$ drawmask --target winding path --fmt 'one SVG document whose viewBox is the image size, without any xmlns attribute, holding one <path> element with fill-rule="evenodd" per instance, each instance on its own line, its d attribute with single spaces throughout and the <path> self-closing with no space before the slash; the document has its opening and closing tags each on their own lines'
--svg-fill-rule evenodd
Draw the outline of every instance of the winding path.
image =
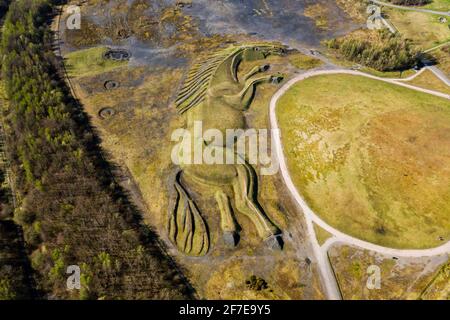
<svg viewBox="0 0 450 320">
<path fill-rule="evenodd" d="M 371 0 L 372 3 L 382 6 L 390 7 L 403 10 L 413 11 L 433 14 L 446 16 L 450 17 L 450 11 L 446 12 L 433 10 L 428 9 L 424 9 L 413 7 L 411 7 L 396 5 L 389 3 L 376 0 Z"/>
<path fill-rule="evenodd" d="M 405 78 L 397 79 L 393 79 L 395 83 L 396 82 L 398 81 L 405 82 L 411 81 L 414 79 L 425 71 L 428 70 L 431 72 L 443 82 L 448 86 L 450 87 L 450 80 L 445 74 L 445 73 L 435 66 L 426 66 L 412 76 Z"/>
<path fill-rule="evenodd" d="M 327 255 L 328 248 L 336 242 L 340 242 L 348 244 L 364 249 L 390 256 L 401 257 L 413 257 L 413 258 L 434 256 L 450 253 L 450 242 L 435 248 L 419 250 L 407 250 L 390 248 L 381 246 L 355 238 L 340 231 L 331 226 L 314 213 L 300 194 L 295 186 L 289 173 L 283 150 L 280 131 L 276 115 L 276 109 L 279 98 L 285 94 L 292 86 L 298 82 L 311 77 L 320 75 L 341 74 L 345 74 L 361 76 L 401 86 L 450 100 L 450 95 L 426 89 L 416 87 L 403 83 L 397 81 L 400 79 L 391 79 L 381 78 L 357 71 L 341 69 L 336 70 L 328 70 L 310 71 L 297 76 L 285 84 L 273 97 L 270 103 L 270 122 L 273 142 L 275 146 L 276 157 L 280 165 L 280 170 L 285 183 L 297 205 L 301 208 L 304 214 L 307 226 L 307 230 L 319 268 L 320 272 L 327 294 L 330 299 L 341 299 L 342 297 Z M 316 237 L 313 222 L 331 234 L 331 238 L 327 240 L 323 246 L 320 246 Z M 409 78 L 411 79 L 418 75 L 419 73 Z"/>
</svg>

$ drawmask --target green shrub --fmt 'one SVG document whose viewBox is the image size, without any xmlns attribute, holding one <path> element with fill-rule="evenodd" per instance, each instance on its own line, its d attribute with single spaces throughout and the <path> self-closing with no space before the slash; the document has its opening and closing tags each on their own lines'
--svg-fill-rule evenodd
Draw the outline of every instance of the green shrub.
<svg viewBox="0 0 450 320">
<path fill-rule="evenodd" d="M 399 71 L 411 68 L 417 64 L 420 60 L 420 56 L 418 52 L 412 48 L 410 41 L 402 38 L 398 35 L 395 35 L 386 30 L 359 30 L 340 38 L 334 39 L 327 42 L 328 47 L 334 50 L 346 59 L 380 71 Z"/>
</svg>

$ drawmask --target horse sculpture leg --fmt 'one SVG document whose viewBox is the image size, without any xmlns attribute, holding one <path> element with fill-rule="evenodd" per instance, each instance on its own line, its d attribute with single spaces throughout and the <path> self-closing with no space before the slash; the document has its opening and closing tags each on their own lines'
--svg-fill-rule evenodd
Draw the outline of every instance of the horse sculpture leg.
<svg viewBox="0 0 450 320">
<path fill-rule="evenodd" d="M 262 210 L 256 198 L 257 182 L 256 175 L 252 167 L 248 164 L 243 164 L 236 167 L 238 175 L 233 184 L 233 188 L 235 197 L 236 208 L 250 219 L 257 229 L 258 235 L 268 243 L 269 247 L 276 249 L 282 249 L 283 243 L 281 236 L 281 232 L 269 219 Z"/>
<path fill-rule="evenodd" d="M 245 75 L 243 79 L 245 81 L 249 80 L 250 78 L 259 73 L 268 71 L 270 69 L 270 65 L 268 64 L 260 66 L 255 66 L 254 68 L 250 70 L 250 72 Z"/>
<path fill-rule="evenodd" d="M 223 237 L 225 242 L 228 246 L 232 247 L 236 246 L 239 240 L 239 236 L 237 230 L 237 226 L 235 221 L 233 217 L 233 212 L 231 206 L 230 200 L 224 191 L 220 190 L 216 192 L 215 197 L 218 204 L 221 215 L 221 228 L 223 232 Z"/>
</svg>

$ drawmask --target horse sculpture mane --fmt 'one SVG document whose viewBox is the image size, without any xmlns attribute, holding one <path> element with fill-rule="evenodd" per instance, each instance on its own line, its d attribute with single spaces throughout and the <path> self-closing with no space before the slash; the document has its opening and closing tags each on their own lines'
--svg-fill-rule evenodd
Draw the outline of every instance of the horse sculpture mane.
<svg viewBox="0 0 450 320">
<path fill-rule="evenodd" d="M 241 46 L 236 46 L 234 45 L 213 53 L 207 56 L 205 59 L 195 63 L 189 72 L 179 93 L 175 103 L 179 113 L 181 114 L 198 105 L 205 100 L 206 94 L 212 80 L 217 70 L 223 62 L 239 53 L 245 47 Z"/>
</svg>

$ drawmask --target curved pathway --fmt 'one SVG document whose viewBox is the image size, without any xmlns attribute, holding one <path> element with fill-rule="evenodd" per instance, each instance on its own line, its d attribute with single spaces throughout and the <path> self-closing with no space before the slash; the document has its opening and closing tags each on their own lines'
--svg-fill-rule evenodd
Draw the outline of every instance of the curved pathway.
<svg viewBox="0 0 450 320">
<path fill-rule="evenodd" d="M 396 79 L 391 79 L 395 81 L 397 81 L 406 82 L 411 81 L 421 74 L 425 71 L 428 70 L 431 72 L 443 82 L 448 86 L 450 86 L 450 81 L 445 74 L 445 73 L 438 68 L 434 66 L 426 66 L 412 76 L 406 78 Z"/>
<path fill-rule="evenodd" d="M 329 247 L 336 242 L 340 242 L 348 244 L 364 249 L 377 252 L 385 255 L 399 257 L 425 257 L 446 254 L 450 254 L 450 242 L 435 248 L 419 250 L 407 250 L 390 248 L 377 245 L 348 235 L 336 229 L 328 224 L 312 211 L 295 186 L 290 176 L 283 150 L 280 131 L 276 115 L 276 109 L 278 100 L 282 96 L 296 83 L 303 80 L 314 76 L 332 74 L 345 74 L 361 76 L 386 82 L 405 87 L 418 91 L 430 94 L 450 100 L 450 95 L 426 89 L 416 87 L 403 83 L 397 81 L 400 79 L 391 79 L 381 78 L 357 71 L 341 69 L 343 70 L 332 70 L 310 71 L 295 77 L 283 86 L 272 98 L 270 105 L 270 122 L 273 142 L 275 146 L 276 157 L 279 163 L 282 176 L 285 183 L 297 205 L 301 208 L 304 214 L 307 226 L 307 230 L 317 261 L 322 279 L 324 283 L 327 294 L 330 299 L 338 299 L 342 298 L 331 265 L 330 265 L 327 253 Z M 320 246 L 316 237 L 313 222 L 331 234 L 331 238 L 327 240 L 323 246 Z"/>
<path fill-rule="evenodd" d="M 371 2 L 376 4 L 382 6 L 390 7 L 403 10 L 414 11 L 418 12 L 434 14 L 438 15 L 449 16 L 450 18 L 450 11 L 446 12 L 433 10 L 428 9 L 424 9 L 413 7 L 411 7 L 396 5 L 389 3 L 376 0 L 371 0 Z"/>
</svg>

